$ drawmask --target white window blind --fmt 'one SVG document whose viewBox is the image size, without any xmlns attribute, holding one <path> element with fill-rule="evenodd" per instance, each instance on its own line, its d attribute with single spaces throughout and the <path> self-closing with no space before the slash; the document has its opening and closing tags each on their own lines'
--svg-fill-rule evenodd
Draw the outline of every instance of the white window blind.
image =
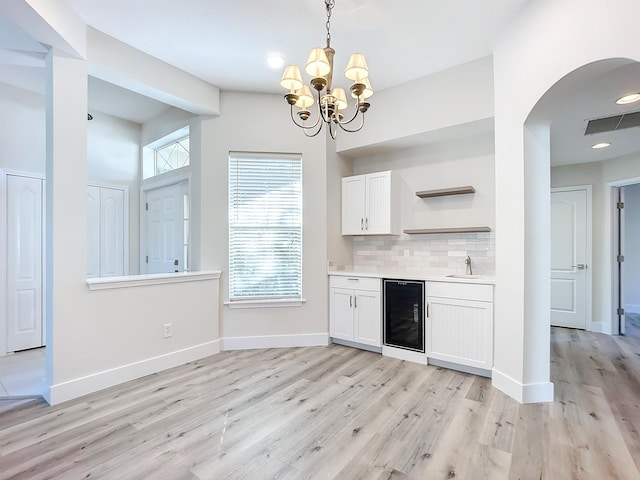
<svg viewBox="0 0 640 480">
<path fill-rule="evenodd" d="M 302 298 L 302 218 L 301 155 L 285 154 L 243 153 L 231 152 L 229 159 L 229 300 L 290 298 Z"/>
</svg>

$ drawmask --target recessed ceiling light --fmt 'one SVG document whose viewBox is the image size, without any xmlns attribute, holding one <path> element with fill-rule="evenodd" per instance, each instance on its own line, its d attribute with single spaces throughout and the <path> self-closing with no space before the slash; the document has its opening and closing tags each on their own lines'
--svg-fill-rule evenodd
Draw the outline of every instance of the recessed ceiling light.
<svg viewBox="0 0 640 480">
<path fill-rule="evenodd" d="M 616 104 L 623 105 L 624 105 L 640 101 L 640 92 L 636 93 L 634 93 L 626 95 L 616 100 Z"/>
<path fill-rule="evenodd" d="M 590 148 L 595 149 L 600 149 L 605 148 L 610 146 L 612 144 L 609 142 L 602 142 L 600 143 L 595 144 Z"/>
<path fill-rule="evenodd" d="M 284 60 L 282 56 L 275 54 L 273 54 L 268 57 L 267 61 L 269 66 L 273 69 L 277 69 L 281 68 L 284 64 Z"/>
</svg>

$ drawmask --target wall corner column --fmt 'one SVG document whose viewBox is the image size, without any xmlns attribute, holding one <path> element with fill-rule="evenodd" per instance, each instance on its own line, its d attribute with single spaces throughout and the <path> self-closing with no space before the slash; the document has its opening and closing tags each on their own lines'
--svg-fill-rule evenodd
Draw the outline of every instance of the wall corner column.
<svg viewBox="0 0 640 480">
<path fill-rule="evenodd" d="M 78 302 L 86 289 L 87 211 L 86 189 L 87 173 L 87 62 L 83 59 L 60 56 L 51 51 L 46 59 L 46 168 L 45 301 L 47 359 L 45 377 L 46 388 L 45 399 L 50 403 L 56 403 L 51 397 L 51 387 L 65 380 L 60 373 L 64 371 L 65 362 L 78 361 L 72 355 L 74 343 L 82 340 L 81 334 L 83 322 L 87 321 L 82 302 Z"/>
</svg>

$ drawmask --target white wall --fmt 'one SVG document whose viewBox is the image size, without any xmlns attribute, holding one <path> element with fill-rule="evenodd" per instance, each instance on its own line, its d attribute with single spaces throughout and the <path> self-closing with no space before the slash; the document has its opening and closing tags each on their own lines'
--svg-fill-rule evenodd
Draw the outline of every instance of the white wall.
<svg viewBox="0 0 640 480">
<path fill-rule="evenodd" d="M 625 311 L 629 313 L 640 313 L 640 184 L 636 184 L 624 187 L 625 199 L 625 272 L 624 280 L 625 284 Z"/>
<path fill-rule="evenodd" d="M 321 135 L 308 139 L 302 131 L 292 124 L 288 112 L 289 107 L 280 95 L 264 95 L 223 92 L 221 96 L 221 117 L 208 120 L 202 130 L 210 147 L 202 166 L 202 181 L 207 193 L 203 197 L 203 236 L 202 259 L 203 268 L 221 269 L 221 299 L 228 300 L 228 154 L 232 151 L 302 153 L 303 186 L 303 296 L 307 301 L 301 307 L 279 308 L 232 309 L 226 306 L 221 307 L 221 336 L 225 338 L 224 348 L 240 348 L 244 346 L 299 345 L 306 341 L 316 344 L 326 343 L 328 339 L 328 289 L 327 266 L 327 174 L 325 137 Z"/>
<path fill-rule="evenodd" d="M 93 120 L 88 122 L 87 175 L 87 181 L 91 183 L 111 185 L 128 187 L 129 191 L 129 256 L 129 274 L 139 274 L 139 215 L 140 207 L 139 203 L 140 167 L 140 147 L 141 125 L 98 112 L 93 112 Z"/>
<path fill-rule="evenodd" d="M 484 138 L 471 140 L 464 138 L 442 144 L 434 144 L 400 150 L 354 159 L 354 175 L 386 170 L 392 170 L 399 179 L 401 187 L 401 197 L 400 208 L 402 229 L 483 226 L 495 227 L 495 203 L 493 137 L 488 135 Z M 415 196 L 418 191 L 465 186 L 470 184 L 477 191 L 473 194 L 447 196 L 424 199 Z"/>
<path fill-rule="evenodd" d="M 550 215 L 548 208 L 550 193 L 549 170 L 549 146 L 541 143 L 534 149 L 528 148 L 543 132 L 526 129 L 525 125 L 534 107 L 548 90 L 570 72 L 599 60 L 620 57 L 634 59 L 640 58 L 635 20 L 640 13 L 640 5 L 626 1 L 624 9 L 612 9 L 609 1 L 595 0 L 587 3 L 577 0 L 554 1 L 542 0 L 528 4 L 503 32 L 494 49 L 494 64 L 496 136 L 496 225 L 498 233 L 496 249 L 495 360 L 493 384 L 516 398 L 533 402 L 553 399 L 553 390 L 549 380 L 549 313 L 548 276 L 550 260 L 548 230 Z M 548 124 L 542 123 L 534 127 L 548 130 Z"/>
<path fill-rule="evenodd" d="M 493 78 L 492 57 L 486 57 L 376 93 L 370 98 L 371 108 L 366 114 L 366 128 L 356 134 L 339 135 L 337 141 L 337 152 L 348 153 L 363 147 L 382 144 L 386 142 L 415 137 L 421 137 L 424 133 L 493 117 Z"/>
<path fill-rule="evenodd" d="M 170 105 L 196 114 L 215 115 L 219 114 L 219 92 L 218 88 L 181 70 L 174 66 L 152 57 L 101 32 L 90 27 L 87 30 L 89 71 L 91 75 L 113 84 Z"/>
<path fill-rule="evenodd" d="M 493 230 L 495 226 L 495 196 L 493 138 L 490 133 L 478 138 L 462 138 L 411 148 L 391 151 L 353 159 L 354 174 L 362 174 L 391 169 L 400 185 L 399 209 L 394 215 L 400 215 L 401 230 L 408 229 L 487 226 Z M 409 274 L 448 274 L 465 272 L 464 258 L 470 255 L 475 274 L 494 275 L 495 238 L 493 233 L 484 233 L 424 235 L 372 236 L 356 237 L 353 241 L 354 265 L 359 267 L 380 266 L 389 269 L 401 269 Z M 419 191 L 465 186 L 470 185 L 476 189 L 476 193 L 422 199 L 415 195 Z"/>
<path fill-rule="evenodd" d="M 327 138 L 326 155 L 327 189 L 325 194 L 327 205 L 327 228 L 326 232 L 328 261 L 329 267 L 337 268 L 341 266 L 352 265 L 353 263 L 352 244 L 350 236 L 341 236 L 341 229 L 342 208 L 341 195 L 341 178 L 348 176 L 353 175 L 353 162 L 344 156 L 335 152 L 334 140 L 329 137 Z"/>
<path fill-rule="evenodd" d="M 47 290 L 46 295 L 47 347 L 46 398 L 53 404 L 102 388 L 214 353 L 219 350 L 218 331 L 218 280 L 213 278 L 181 284 L 140 286 L 128 289 L 89 291 L 86 282 L 87 213 L 86 202 L 86 186 L 88 178 L 87 63 L 82 54 L 86 49 L 86 26 L 76 16 L 68 15 L 63 5 L 56 6 L 35 0 L 11 1 L 11 8 L 0 7 L 10 13 L 25 12 L 15 17 L 21 27 L 36 39 L 53 46 L 55 53 L 47 55 L 46 84 L 45 148 L 47 187 Z M 169 68 L 172 84 L 171 95 L 205 104 L 216 97 L 217 89 L 195 81 L 199 88 L 188 88 L 194 85 L 193 77 L 180 81 L 179 70 Z M 31 141 L 32 125 L 16 124 L 15 131 L 23 141 Z M 173 338 L 163 339 L 164 323 L 173 323 Z M 132 60 L 121 56 L 116 64 Z M 59 49 L 72 54 L 58 55 Z M 103 68 L 108 59 L 100 58 Z M 160 68 L 157 62 L 151 61 L 155 69 Z M 210 103 L 202 108 L 210 111 Z M 132 56 L 140 60 L 139 52 Z M 140 70 L 137 64 L 131 72 Z M 147 86 L 154 80 L 148 79 Z"/>
<path fill-rule="evenodd" d="M 43 95 L 24 90 L 14 86 L 0 83 L 0 129 L 3 133 L 0 145 L 0 169 L 6 169 L 40 175 L 44 175 L 45 169 L 45 100 Z M 44 75 L 38 71 L 39 76 L 44 83 Z"/>
</svg>

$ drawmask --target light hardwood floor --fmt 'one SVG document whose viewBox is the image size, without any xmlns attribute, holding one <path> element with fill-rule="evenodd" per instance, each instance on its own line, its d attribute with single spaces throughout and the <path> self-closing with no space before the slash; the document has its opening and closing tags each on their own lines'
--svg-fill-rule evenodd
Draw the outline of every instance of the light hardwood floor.
<svg viewBox="0 0 640 480">
<path fill-rule="evenodd" d="M 0 401 L 0 479 L 201 479 L 359 479 L 366 480 L 479 479 L 640 479 L 640 337 L 617 337 L 557 328 L 552 329 L 552 376 L 556 391 L 555 403 L 520 405 L 491 387 L 488 379 L 434 367 L 427 367 L 341 346 L 227 352 L 54 407 L 37 400 Z"/>
</svg>

